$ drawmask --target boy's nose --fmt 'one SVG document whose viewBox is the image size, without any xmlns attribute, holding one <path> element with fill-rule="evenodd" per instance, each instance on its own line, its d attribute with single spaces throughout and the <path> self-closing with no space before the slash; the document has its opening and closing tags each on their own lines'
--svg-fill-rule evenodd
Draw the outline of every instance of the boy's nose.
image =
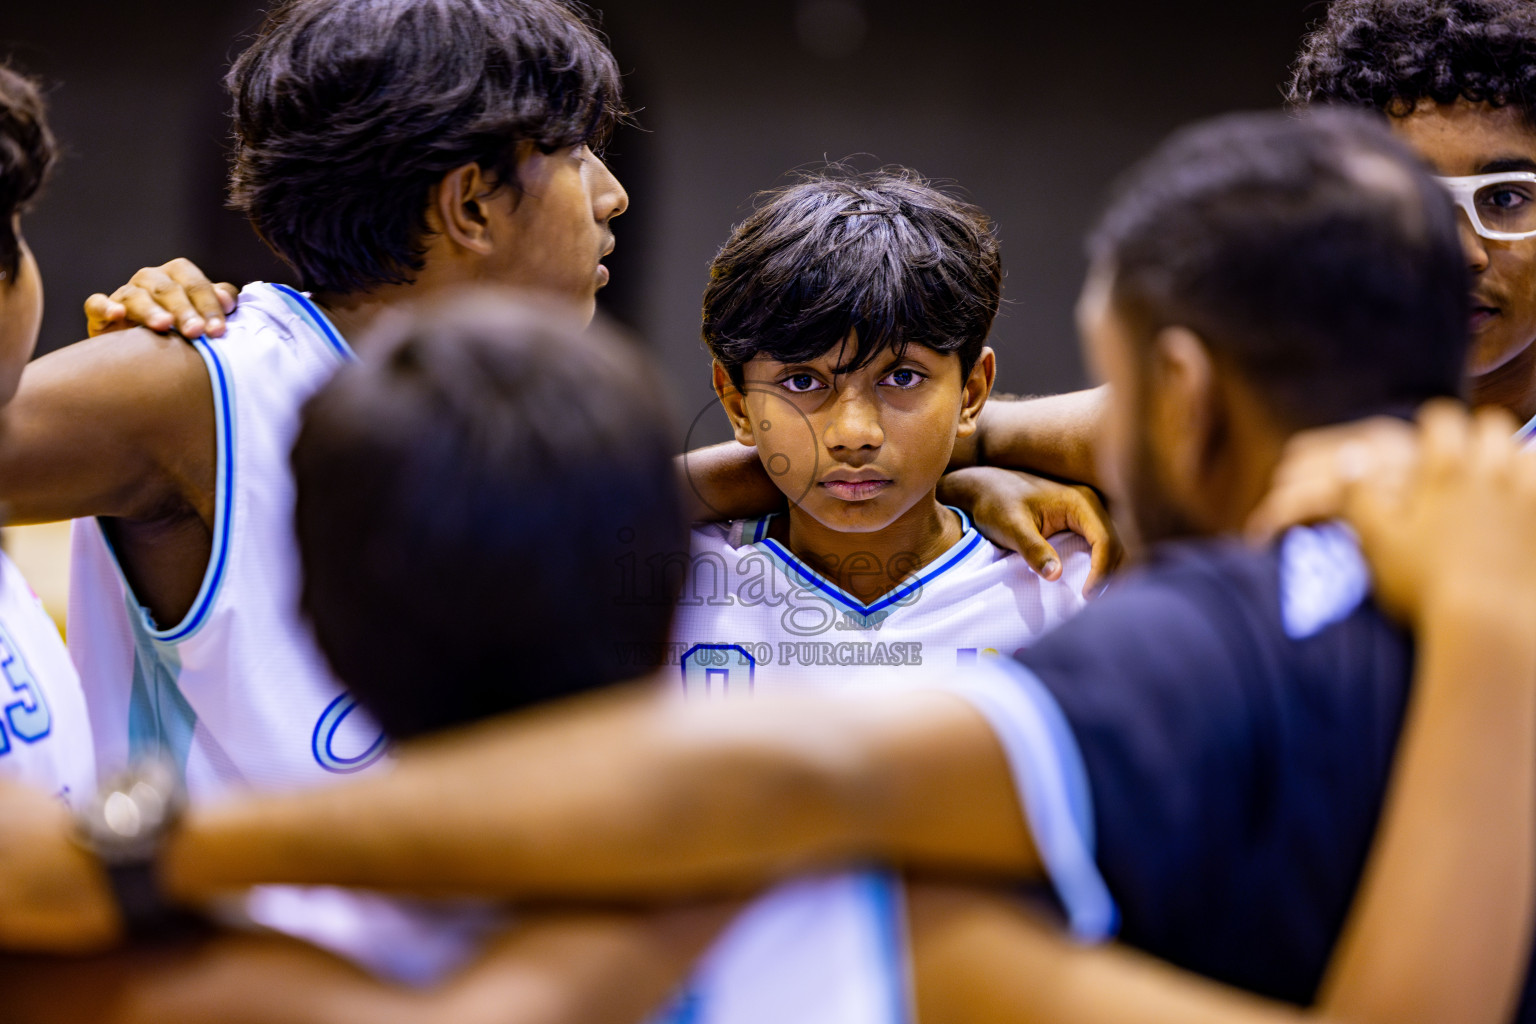
<svg viewBox="0 0 1536 1024">
<path fill-rule="evenodd" d="M 861 451 L 874 452 L 883 444 L 884 438 L 878 410 L 874 402 L 864 395 L 851 391 L 837 397 L 830 419 L 824 431 L 823 439 L 828 451 L 847 453 Z"/>
</svg>

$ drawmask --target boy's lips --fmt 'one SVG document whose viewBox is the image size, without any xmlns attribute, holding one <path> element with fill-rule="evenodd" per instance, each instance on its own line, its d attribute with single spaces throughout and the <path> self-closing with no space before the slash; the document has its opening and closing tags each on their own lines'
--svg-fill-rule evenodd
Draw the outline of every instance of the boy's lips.
<svg viewBox="0 0 1536 1024">
<path fill-rule="evenodd" d="M 1471 328 L 1474 332 L 1485 326 L 1500 315 L 1501 310 L 1497 307 L 1482 305 L 1475 305 L 1472 310 L 1469 322 Z"/>
<path fill-rule="evenodd" d="M 858 501 L 867 500 L 876 496 L 893 484 L 892 480 L 878 478 L 859 480 L 824 480 L 820 485 L 835 497 L 845 501 Z"/>
</svg>

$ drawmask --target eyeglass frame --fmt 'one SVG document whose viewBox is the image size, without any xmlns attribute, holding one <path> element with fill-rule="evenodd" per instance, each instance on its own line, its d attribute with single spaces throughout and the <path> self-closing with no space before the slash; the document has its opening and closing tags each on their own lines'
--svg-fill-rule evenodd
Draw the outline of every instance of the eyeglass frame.
<svg viewBox="0 0 1536 1024">
<path fill-rule="evenodd" d="M 1478 191 L 1490 185 L 1507 182 L 1520 182 L 1536 185 L 1536 173 L 1525 171 L 1513 171 L 1488 174 L 1464 176 L 1435 176 L 1435 180 L 1448 191 L 1453 201 L 1466 215 L 1475 233 L 1485 239 L 1499 241 L 1516 241 L 1536 237 L 1536 229 L 1523 232 L 1502 232 L 1486 227 L 1477 212 L 1473 200 Z"/>
</svg>

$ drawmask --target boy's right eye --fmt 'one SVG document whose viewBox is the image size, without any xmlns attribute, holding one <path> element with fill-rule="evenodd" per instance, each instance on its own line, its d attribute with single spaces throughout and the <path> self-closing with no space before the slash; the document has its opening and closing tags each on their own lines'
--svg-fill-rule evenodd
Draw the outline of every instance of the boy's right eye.
<svg viewBox="0 0 1536 1024">
<path fill-rule="evenodd" d="M 780 386 L 793 393 L 803 393 L 817 390 L 825 386 L 822 382 L 817 379 L 814 375 L 806 373 L 798 373 L 789 375 L 780 381 Z"/>
</svg>

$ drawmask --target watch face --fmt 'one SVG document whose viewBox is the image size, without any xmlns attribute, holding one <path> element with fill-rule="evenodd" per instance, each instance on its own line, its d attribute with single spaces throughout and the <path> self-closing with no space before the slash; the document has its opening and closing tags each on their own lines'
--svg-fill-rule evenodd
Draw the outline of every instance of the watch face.
<svg viewBox="0 0 1536 1024">
<path fill-rule="evenodd" d="M 129 771 L 108 785 L 80 812 L 79 823 L 85 844 L 108 865 L 153 857 L 163 836 L 179 817 L 185 807 L 185 795 L 179 774 L 167 759 L 156 757 L 136 763 Z"/>
</svg>

